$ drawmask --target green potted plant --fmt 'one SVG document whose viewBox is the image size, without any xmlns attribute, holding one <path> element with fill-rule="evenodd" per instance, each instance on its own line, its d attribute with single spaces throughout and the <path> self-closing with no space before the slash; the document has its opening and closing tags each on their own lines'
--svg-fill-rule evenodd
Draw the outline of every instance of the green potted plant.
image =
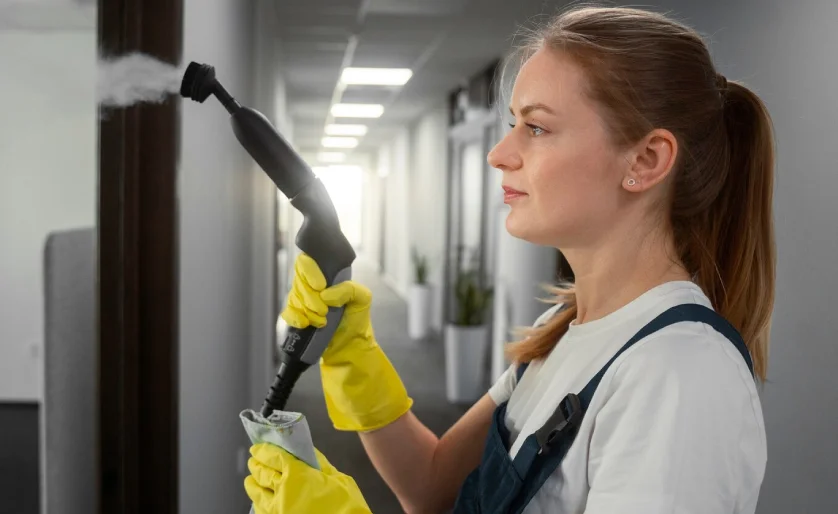
<svg viewBox="0 0 838 514">
<path fill-rule="evenodd" d="M 446 325 L 445 336 L 446 376 L 446 392 L 448 400 L 453 403 L 468 403 L 476 401 L 484 392 L 484 371 L 489 343 L 489 328 L 486 318 L 493 294 L 493 287 L 487 286 L 477 269 L 458 270 L 454 289 L 456 310 L 453 320 Z"/>
<path fill-rule="evenodd" d="M 412 251 L 413 279 L 409 289 L 408 302 L 408 328 L 409 336 L 414 340 L 424 339 L 428 334 L 431 322 L 431 305 L 432 291 L 428 279 L 428 259 L 414 247 Z"/>
</svg>

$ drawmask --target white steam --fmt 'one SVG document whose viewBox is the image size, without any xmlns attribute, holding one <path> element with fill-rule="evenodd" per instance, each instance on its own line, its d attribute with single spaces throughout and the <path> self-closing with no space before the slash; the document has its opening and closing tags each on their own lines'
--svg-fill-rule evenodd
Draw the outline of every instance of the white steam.
<svg viewBox="0 0 838 514">
<path fill-rule="evenodd" d="M 119 107 L 129 106 L 139 102 L 161 103 L 171 94 L 175 94 L 179 92 L 183 71 L 176 67 L 147 55 L 135 53 L 113 58 L 100 59 L 98 69 L 97 95 L 100 105 Z"/>
</svg>

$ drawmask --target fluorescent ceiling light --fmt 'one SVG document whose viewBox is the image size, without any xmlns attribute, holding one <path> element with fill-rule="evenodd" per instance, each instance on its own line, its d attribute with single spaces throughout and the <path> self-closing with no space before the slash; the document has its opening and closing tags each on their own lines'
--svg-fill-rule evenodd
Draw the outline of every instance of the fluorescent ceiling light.
<svg viewBox="0 0 838 514">
<path fill-rule="evenodd" d="M 346 158 L 346 154 L 342 152 L 318 152 L 317 155 L 317 160 L 324 163 L 338 163 L 343 162 Z"/>
<path fill-rule="evenodd" d="M 358 145 L 358 141 L 356 138 L 346 137 L 323 137 L 322 140 L 322 145 L 327 148 L 354 148 Z"/>
<path fill-rule="evenodd" d="M 326 135 L 333 136 L 364 136 L 368 130 L 366 125 L 338 124 L 330 124 L 326 126 L 325 131 Z"/>
<path fill-rule="evenodd" d="M 410 69 L 398 68 L 360 68 L 348 67 L 343 70 L 341 77 L 341 83 L 349 85 L 371 85 L 394 86 L 403 86 L 412 76 L 412 72 Z"/>
<path fill-rule="evenodd" d="M 336 117 L 370 118 L 378 118 L 383 114 L 384 110 L 383 105 L 377 104 L 334 104 L 331 109 L 331 114 Z"/>
</svg>

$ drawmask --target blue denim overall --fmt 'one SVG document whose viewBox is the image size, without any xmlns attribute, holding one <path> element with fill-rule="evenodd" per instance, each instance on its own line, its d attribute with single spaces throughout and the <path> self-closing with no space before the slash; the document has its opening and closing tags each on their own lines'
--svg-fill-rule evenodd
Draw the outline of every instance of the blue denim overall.
<svg viewBox="0 0 838 514">
<path fill-rule="evenodd" d="M 600 381 L 611 364 L 625 351 L 637 342 L 670 325 L 681 322 L 701 322 L 709 325 L 729 339 L 745 360 L 753 375 L 753 367 L 751 357 L 740 335 L 735 328 L 713 310 L 698 304 L 685 304 L 671 308 L 646 325 L 614 355 L 578 394 L 568 394 L 560 403 L 556 410 L 542 427 L 527 437 L 513 460 L 509 455 L 509 434 L 505 422 L 507 402 L 503 403 L 495 410 L 491 427 L 486 441 L 481 463 L 467 478 L 460 491 L 454 509 L 455 514 L 520 514 L 547 479 L 558 467 L 574 440 L 576 433 Z M 517 370 L 518 380 L 522 376 L 527 364 L 522 364 Z"/>
</svg>

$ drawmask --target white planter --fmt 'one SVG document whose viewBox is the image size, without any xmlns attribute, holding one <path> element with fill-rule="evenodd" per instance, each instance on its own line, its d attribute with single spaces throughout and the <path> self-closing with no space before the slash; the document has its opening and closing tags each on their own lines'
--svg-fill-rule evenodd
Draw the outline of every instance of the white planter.
<svg viewBox="0 0 838 514">
<path fill-rule="evenodd" d="M 410 338 L 414 340 L 424 339 L 428 335 L 431 323 L 431 289 L 429 285 L 425 284 L 417 284 L 415 283 L 410 285 L 408 301 L 408 330 Z"/>
<path fill-rule="evenodd" d="M 452 403 L 473 403 L 485 394 L 484 373 L 489 343 L 487 325 L 475 326 L 467 326 L 447 325 L 445 330 L 446 386 L 447 399 Z"/>
</svg>

